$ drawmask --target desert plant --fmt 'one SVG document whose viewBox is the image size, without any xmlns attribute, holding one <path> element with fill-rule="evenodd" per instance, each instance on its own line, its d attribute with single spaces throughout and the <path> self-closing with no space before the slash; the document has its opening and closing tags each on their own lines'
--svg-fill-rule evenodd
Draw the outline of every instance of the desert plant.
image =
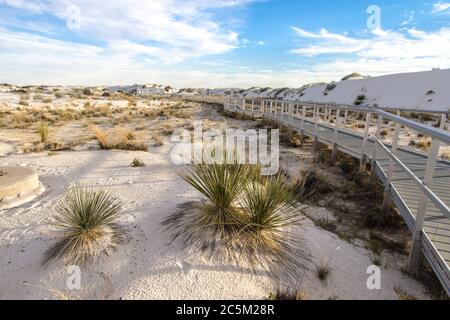
<svg viewBox="0 0 450 320">
<path fill-rule="evenodd" d="M 131 164 L 131 167 L 144 167 L 145 165 L 145 163 L 141 160 L 137 158 L 134 158 Z"/>
<path fill-rule="evenodd" d="M 327 182 L 326 178 L 319 174 L 313 170 L 302 172 L 300 178 L 293 182 L 292 189 L 294 193 L 299 201 L 306 201 L 320 195 L 327 194 L 333 191 L 333 187 Z"/>
<path fill-rule="evenodd" d="M 330 273 L 330 268 L 328 264 L 322 262 L 318 265 L 316 267 L 316 274 L 318 278 L 322 281 L 326 281 Z"/>
<path fill-rule="evenodd" d="M 331 232 L 335 232 L 337 228 L 337 226 L 335 222 L 327 218 L 320 218 L 320 219 L 315 222 L 315 223 L 323 229 L 328 231 Z"/>
<path fill-rule="evenodd" d="M 328 92 L 334 90 L 336 88 L 336 84 L 333 80 L 333 82 L 330 82 L 326 87 L 326 91 Z"/>
<path fill-rule="evenodd" d="M 91 186 L 75 184 L 71 186 L 67 192 L 56 206 L 53 227 L 56 240 L 45 252 L 43 262 L 44 265 L 53 260 L 61 259 L 67 264 L 84 264 L 116 247 L 124 241 L 124 229 L 116 222 L 123 213 L 123 208 L 122 203 L 109 192 L 102 190 L 98 190 Z"/>
<path fill-rule="evenodd" d="M 289 228 L 298 225 L 302 219 L 299 209 L 294 207 L 294 195 L 282 174 L 271 177 L 257 177 L 245 188 L 244 195 L 241 200 L 241 206 L 245 213 L 242 218 L 245 224 L 239 235 L 240 240 L 236 247 L 239 253 L 238 257 L 245 259 L 248 264 L 261 266 L 274 275 L 285 280 L 292 278 L 297 279 L 303 275 L 308 260 L 301 244 L 301 239 L 293 233 L 289 232 Z"/>
<path fill-rule="evenodd" d="M 255 168 L 250 165 L 227 161 L 221 162 L 217 161 L 210 164 L 197 164 L 187 169 L 186 173 L 181 174 L 183 179 L 206 197 L 207 201 L 186 203 L 180 206 L 180 211 L 168 217 L 162 224 L 176 231 L 173 240 L 179 238 L 184 242 L 186 246 L 192 246 L 204 251 L 211 249 L 213 252 L 219 243 L 227 242 L 235 236 L 242 226 L 238 218 L 240 214 L 237 201 L 252 178 Z M 224 159 L 229 159 L 228 151 L 224 151 Z"/>
<path fill-rule="evenodd" d="M 92 129 L 95 137 L 99 143 L 101 149 L 109 150 L 112 149 L 120 150 L 143 151 L 148 151 L 148 146 L 145 144 L 134 140 L 134 133 L 128 130 L 120 128 L 115 130 L 112 134 L 110 132 L 106 133 L 103 129 L 93 126 Z"/>
<path fill-rule="evenodd" d="M 354 103 L 356 105 L 360 105 L 364 103 L 366 99 L 366 96 L 364 95 L 358 95 Z"/>
<path fill-rule="evenodd" d="M 354 72 L 342 78 L 341 81 L 349 80 L 349 79 L 362 77 L 362 75 L 356 72 Z"/>
<path fill-rule="evenodd" d="M 159 134 L 154 134 L 152 138 L 153 138 L 154 144 L 156 146 L 160 146 L 164 145 L 164 140 L 162 136 L 158 133 Z"/>
<path fill-rule="evenodd" d="M 38 126 L 37 130 L 40 137 L 40 141 L 43 143 L 46 143 L 48 140 L 49 130 L 48 126 L 45 122 L 41 122 Z"/>
</svg>

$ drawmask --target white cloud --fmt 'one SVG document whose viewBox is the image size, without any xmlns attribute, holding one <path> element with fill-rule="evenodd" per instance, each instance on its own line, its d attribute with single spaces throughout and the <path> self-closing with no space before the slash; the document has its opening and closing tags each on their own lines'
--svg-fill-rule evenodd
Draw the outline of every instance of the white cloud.
<svg viewBox="0 0 450 320">
<path fill-rule="evenodd" d="M 445 2 L 439 1 L 433 5 L 433 8 L 431 12 L 435 14 L 437 13 L 441 13 L 449 10 L 450 8 L 450 2 Z"/>
<path fill-rule="evenodd" d="M 91 41 L 102 43 L 109 47 L 119 48 L 125 40 L 131 44 L 127 48 L 132 50 L 136 49 L 136 54 L 144 54 L 163 61 L 179 61 L 191 57 L 225 53 L 239 46 L 237 33 L 215 21 L 212 11 L 217 9 L 234 7 L 247 4 L 252 0 L 195 1 L 191 0 L 130 0 L 126 1 L 112 0 L 107 1 L 99 0 L 48 0 L 36 1 L 14 0 L 0 0 L 0 3 L 35 14 L 38 19 L 41 13 L 51 15 L 64 22 L 68 19 L 74 19 L 77 27 L 67 31 L 76 32 L 79 36 L 87 38 Z"/>
<path fill-rule="evenodd" d="M 322 72 L 331 68 L 334 73 L 341 74 L 353 71 L 358 71 L 375 75 L 400 72 L 426 70 L 435 67 L 450 67 L 450 58 L 448 54 L 450 50 L 450 28 L 445 28 L 435 31 L 426 32 L 412 28 L 396 31 L 377 29 L 363 37 L 351 37 L 347 35 L 333 34 L 324 29 L 314 33 L 297 28 L 293 28 L 297 35 L 307 41 L 304 45 L 291 51 L 292 53 L 308 57 L 315 57 L 327 54 L 329 60 L 320 66 L 312 67 L 316 72 Z"/>
</svg>

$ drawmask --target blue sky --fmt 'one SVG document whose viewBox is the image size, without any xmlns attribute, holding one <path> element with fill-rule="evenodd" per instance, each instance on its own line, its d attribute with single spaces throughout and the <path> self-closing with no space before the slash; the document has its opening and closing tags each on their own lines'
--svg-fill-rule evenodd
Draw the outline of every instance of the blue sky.
<svg viewBox="0 0 450 320">
<path fill-rule="evenodd" d="M 424 1 L 338 0 L 295 1 L 281 0 L 128 0 L 0 0 L 0 82 L 23 84 L 58 84 L 103 85 L 141 83 L 153 83 L 170 84 L 177 87 L 250 87 L 254 86 L 295 87 L 312 82 L 337 80 L 353 71 L 374 76 L 393 73 L 418 71 L 450 67 L 450 2 L 435 0 Z"/>
</svg>

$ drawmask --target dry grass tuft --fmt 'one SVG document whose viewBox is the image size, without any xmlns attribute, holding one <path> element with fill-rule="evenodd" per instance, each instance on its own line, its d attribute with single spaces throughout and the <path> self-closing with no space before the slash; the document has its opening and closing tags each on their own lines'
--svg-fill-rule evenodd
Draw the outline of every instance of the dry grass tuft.
<svg viewBox="0 0 450 320">
<path fill-rule="evenodd" d="M 41 122 L 38 126 L 37 130 L 40 137 L 41 144 L 42 143 L 46 143 L 48 140 L 49 130 L 48 126 L 45 122 Z"/>
<path fill-rule="evenodd" d="M 121 128 L 117 129 L 112 133 L 108 133 L 99 127 L 93 126 L 92 129 L 93 132 L 102 149 L 108 150 L 115 149 L 120 150 L 143 151 L 148 151 L 148 146 L 141 142 L 136 141 L 134 133 L 130 130 Z"/>
<path fill-rule="evenodd" d="M 316 267 L 316 274 L 318 278 L 322 281 L 326 281 L 328 277 L 330 274 L 330 268 L 328 264 L 322 262 L 318 265 Z"/>
</svg>

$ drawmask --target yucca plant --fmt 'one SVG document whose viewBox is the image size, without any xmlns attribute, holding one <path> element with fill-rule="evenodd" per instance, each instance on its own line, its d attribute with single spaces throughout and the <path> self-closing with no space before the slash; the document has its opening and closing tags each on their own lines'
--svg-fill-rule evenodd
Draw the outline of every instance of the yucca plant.
<svg viewBox="0 0 450 320">
<path fill-rule="evenodd" d="M 42 143 L 46 143 L 48 139 L 49 131 L 48 126 L 45 122 L 41 122 L 38 126 L 37 130 L 40 137 L 40 139 Z"/>
<path fill-rule="evenodd" d="M 124 241 L 124 229 L 116 222 L 123 213 L 123 207 L 121 202 L 110 193 L 104 190 L 97 190 L 92 186 L 80 185 L 76 184 L 71 186 L 67 192 L 59 202 L 56 207 L 55 221 L 53 224 L 56 241 L 45 251 L 43 262 L 44 265 L 55 259 L 61 259 L 67 264 L 84 264 L 116 247 Z"/>
<path fill-rule="evenodd" d="M 299 208 L 295 207 L 295 197 L 290 186 L 286 182 L 284 176 L 280 174 L 272 177 L 257 177 L 246 187 L 242 202 L 242 206 L 246 212 L 245 219 L 245 226 L 240 233 L 239 255 L 252 265 L 262 266 L 275 275 L 284 279 L 302 277 L 308 261 L 302 245 L 302 239 L 291 232 L 292 228 L 299 225 L 302 218 Z"/>
<path fill-rule="evenodd" d="M 180 206 L 180 210 L 163 221 L 163 224 L 175 231 L 173 240 L 179 238 L 188 246 L 194 247 L 204 251 L 209 250 L 214 251 L 220 248 L 219 244 L 223 244 L 222 249 L 228 250 L 231 242 L 242 227 L 241 210 L 238 205 L 238 201 L 242 195 L 247 185 L 251 182 L 257 167 L 247 164 L 240 164 L 237 158 L 232 158 L 230 151 L 223 151 L 223 158 L 219 161 L 214 161 L 210 164 L 196 164 L 189 168 L 186 173 L 181 175 L 184 180 L 205 196 L 206 201 L 186 203 Z"/>
</svg>

